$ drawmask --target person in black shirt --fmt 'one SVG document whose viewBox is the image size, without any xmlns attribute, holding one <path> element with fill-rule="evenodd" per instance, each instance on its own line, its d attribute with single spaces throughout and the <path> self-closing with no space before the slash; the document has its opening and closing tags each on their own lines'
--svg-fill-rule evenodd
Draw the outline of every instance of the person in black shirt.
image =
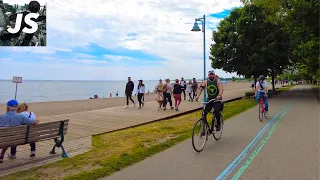
<svg viewBox="0 0 320 180">
<path fill-rule="evenodd" d="M 173 87 L 173 96 L 175 100 L 175 110 L 178 111 L 179 111 L 179 106 L 181 102 L 181 94 L 183 90 L 182 91 L 182 86 L 179 84 L 179 80 L 177 79 L 174 81 L 176 82 Z"/>
<path fill-rule="evenodd" d="M 134 84 L 131 80 L 131 77 L 128 77 L 128 81 L 126 85 L 125 93 L 126 97 L 127 105 L 125 108 L 128 108 L 129 104 L 129 98 L 134 105 L 135 108 L 135 103 L 133 99 L 132 98 L 132 93 L 134 89 Z"/>
</svg>

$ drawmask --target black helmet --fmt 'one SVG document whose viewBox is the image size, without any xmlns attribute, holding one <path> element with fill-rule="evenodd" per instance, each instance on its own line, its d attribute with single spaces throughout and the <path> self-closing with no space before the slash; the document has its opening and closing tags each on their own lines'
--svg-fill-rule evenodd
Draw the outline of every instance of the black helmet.
<svg viewBox="0 0 320 180">
<path fill-rule="evenodd" d="M 260 75 L 259 78 L 259 80 L 265 80 L 265 76 L 264 75 Z"/>
</svg>

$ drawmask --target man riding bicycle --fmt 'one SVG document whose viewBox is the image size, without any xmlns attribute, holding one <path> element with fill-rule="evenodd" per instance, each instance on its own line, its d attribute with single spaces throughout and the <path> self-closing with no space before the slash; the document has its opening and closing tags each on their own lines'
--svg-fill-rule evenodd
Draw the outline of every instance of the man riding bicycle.
<svg viewBox="0 0 320 180">
<path fill-rule="evenodd" d="M 267 88 L 268 84 L 263 75 L 261 75 L 260 74 L 259 79 L 256 83 L 255 96 L 257 101 L 260 102 L 260 98 L 262 97 L 264 102 L 265 110 L 265 117 L 269 116 L 268 115 L 268 105 L 267 92 L 268 92 Z"/>
<path fill-rule="evenodd" d="M 203 81 L 200 87 L 199 87 L 196 99 L 197 101 L 199 98 L 199 97 L 204 89 L 208 90 L 207 91 L 207 102 L 208 102 L 213 99 L 220 100 L 222 100 L 223 88 L 223 86 L 221 80 L 217 77 L 216 76 L 214 71 L 212 70 L 211 69 L 208 73 L 208 79 Z M 207 116 L 207 114 L 212 110 L 210 109 L 214 108 L 214 114 L 217 120 L 216 131 L 220 131 L 221 124 L 220 117 L 220 112 L 222 109 L 222 105 L 221 101 L 211 101 L 210 103 L 206 104 L 205 108 L 202 113 L 202 117 L 205 121 Z"/>
</svg>

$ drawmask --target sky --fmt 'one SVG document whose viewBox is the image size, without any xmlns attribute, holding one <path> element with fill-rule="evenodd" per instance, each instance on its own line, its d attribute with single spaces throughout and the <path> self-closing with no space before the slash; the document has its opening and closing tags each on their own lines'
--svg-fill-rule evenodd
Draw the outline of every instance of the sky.
<svg viewBox="0 0 320 180">
<path fill-rule="evenodd" d="M 195 19 L 206 15 L 205 33 L 206 71 L 212 69 L 209 58 L 210 44 L 212 44 L 212 30 L 216 29 L 221 19 L 229 15 L 231 10 L 242 5 L 240 0 L 150 0 L 62 0 L 52 0 L 48 1 L 38 0 L 41 5 L 47 3 L 47 47 L 0 47 L 0 79 L 10 79 L 14 76 L 21 76 L 25 79 L 40 80 L 126 80 L 129 75 L 133 79 L 142 79 L 149 80 L 169 78 L 173 79 L 183 77 L 189 79 L 194 77 L 202 79 L 204 75 L 203 44 L 203 32 L 191 32 Z M 225 78 L 235 76 L 237 74 L 230 74 L 215 68 L 216 74 Z M 19 4 L 29 3 L 29 0 L 4 0 L 4 3 Z M 202 28 L 201 21 L 198 26 Z"/>
</svg>

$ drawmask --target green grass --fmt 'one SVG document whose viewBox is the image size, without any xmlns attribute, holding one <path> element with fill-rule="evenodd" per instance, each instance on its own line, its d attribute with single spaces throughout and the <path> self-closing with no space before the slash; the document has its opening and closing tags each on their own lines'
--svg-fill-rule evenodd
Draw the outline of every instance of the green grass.
<svg viewBox="0 0 320 180">
<path fill-rule="evenodd" d="M 26 179 L 66 179 L 70 180 L 87 179 L 89 180 L 107 176 L 126 167 L 171 147 L 191 137 L 193 126 L 196 120 L 200 118 L 202 112 L 198 111 L 193 113 L 164 121 L 157 122 L 129 129 L 101 135 L 95 136 L 92 139 L 92 148 L 89 152 L 42 166 L 19 172 L 3 177 L 6 180 L 17 179 L 21 180 Z M 223 116 L 225 120 L 230 118 L 257 105 L 257 102 L 251 99 L 244 99 L 237 101 L 231 102 L 225 105 Z M 191 143 L 189 148 L 192 148 Z M 212 117 L 209 115 L 208 119 Z"/>
</svg>

